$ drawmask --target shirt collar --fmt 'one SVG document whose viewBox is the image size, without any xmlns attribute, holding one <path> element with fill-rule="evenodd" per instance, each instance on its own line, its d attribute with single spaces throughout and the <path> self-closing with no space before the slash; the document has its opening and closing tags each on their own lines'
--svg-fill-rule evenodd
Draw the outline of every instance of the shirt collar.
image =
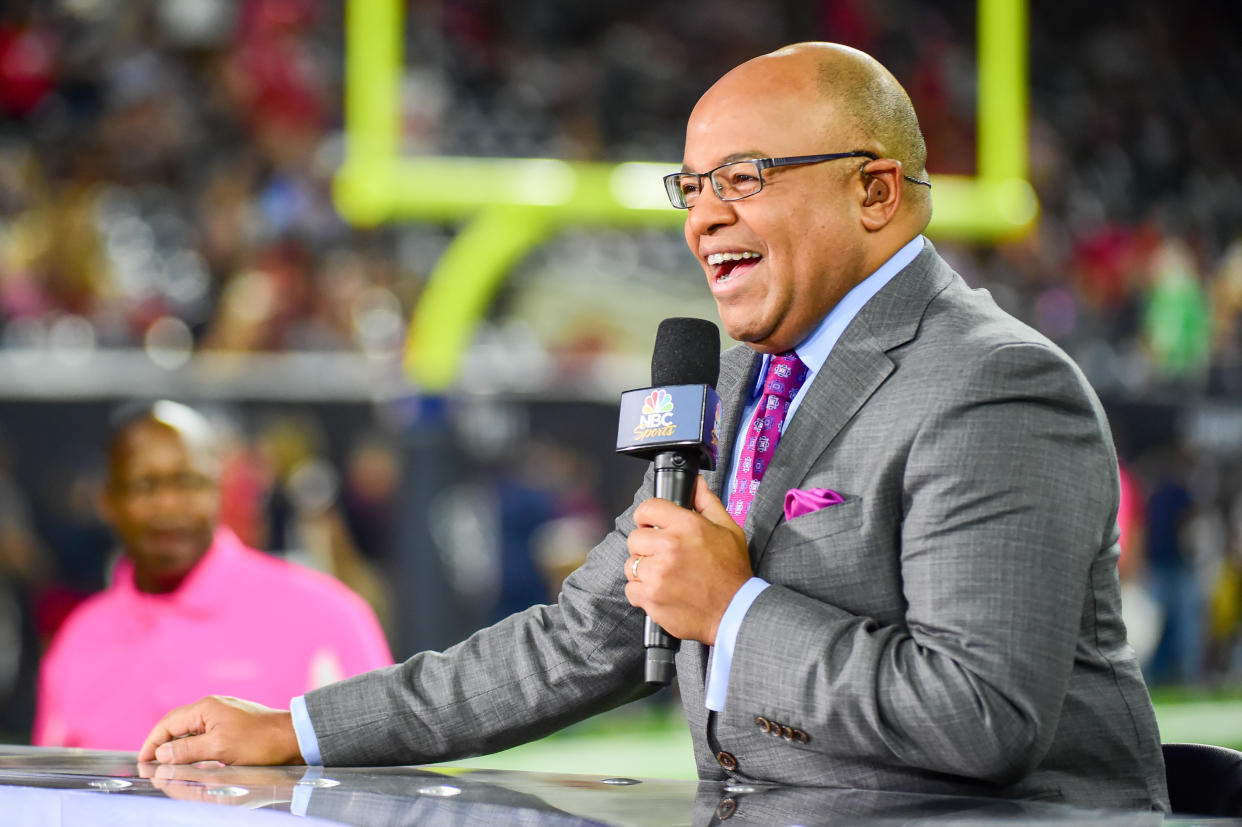
<svg viewBox="0 0 1242 827">
<path fill-rule="evenodd" d="M 794 350 L 798 357 L 809 370 L 802 387 L 809 387 L 815 376 L 822 368 L 835 345 L 850 323 L 873 296 L 914 260 L 924 247 L 925 238 L 920 234 L 901 248 L 875 271 L 849 291 L 829 312 L 819 324 Z M 770 359 L 770 354 L 764 354 L 751 396 L 756 397 L 761 394 Z M 796 406 L 802 395 L 801 391 L 792 403 Z"/>
<path fill-rule="evenodd" d="M 231 530 L 219 525 L 214 534 L 212 545 L 176 589 L 168 593 L 154 594 L 139 591 L 134 580 L 134 566 L 128 558 L 122 557 L 117 565 L 114 580 L 131 598 L 170 608 L 175 607 L 185 611 L 202 614 L 217 611 L 222 602 L 222 596 L 232 593 L 230 583 L 235 572 L 233 565 L 244 547 L 241 542 Z"/>
</svg>

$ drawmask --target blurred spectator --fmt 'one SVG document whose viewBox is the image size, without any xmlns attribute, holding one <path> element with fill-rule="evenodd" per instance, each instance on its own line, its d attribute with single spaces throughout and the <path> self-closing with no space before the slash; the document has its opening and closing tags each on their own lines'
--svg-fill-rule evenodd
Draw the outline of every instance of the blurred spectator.
<svg viewBox="0 0 1242 827">
<path fill-rule="evenodd" d="M 549 603 L 550 598 L 548 584 L 538 566 L 534 541 L 537 531 L 552 520 L 556 514 L 554 498 L 540 478 L 543 469 L 523 457 L 496 474 L 494 492 L 499 519 L 499 592 L 487 623 L 492 623 L 535 604 Z"/>
<path fill-rule="evenodd" d="M 503 468 L 494 475 L 494 496 L 498 513 L 499 590 L 489 623 L 536 604 L 554 601 L 565 577 L 582 563 L 604 526 L 602 511 L 592 492 L 589 464 L 565 447 L 547 440 L 529 438 L 511 446 Z"/>
<path fill-rule="evenodd" d="M 1140 664 L 1149 667 L 1162 633 L 1164 625 L 1163 606 L 1152 596 L 1147 583 L 1148 577 L 1146 562 L 1145 497 L 1141 482 L 1126 461 L 1119 461 L 1120 500 L 1118 516 L 1120 555 L 1118 563 L 1124 619 L 1130 644 L 1135 651 Z"/>
<path fill-rule="evenodd" d="M 93 455 L 80 456 L 76 466 L 70 467 L 57 462 L 41 463 L 42 477 L 34 488 L 43 495 L 37 503 L 36 524 L 39 535 L 46 543 L 53 561 L 53 577 L 37 593 L 35 605 L 37 632 L 42 646 L 46 647 L 71 611 L 85 599 L 105 586 L 109 561 L 113 551 L 113 537 L 99 515 L 98 498 L 103 472 Z"/>
<path fill-rule="evenodd" d="M 1149 668 L 1148 680 L 1154 684 L 1177 682 L 1199 682 L 1203 673 L 1204 607 L 1196 575 L 1188 529 L 1194 514 L 1194 503 L 1186 479 L 1186 457 L 1176 445 L 1168 445 L 1161 448 L 1157 461 L 1155 479 L 1145 505 L 1146 517 L 1146 566 L 1152 591 L 1160 605 L 1165 619 L 1163 631 Z"/>
<path fill-rule="evenodd" d="M 1120 555 L 1118 565 L 1123 580 L 1132 579 L 1141 569 L 1145 538 L 1144 494 L 1140 482 L 1130 468 L 1128 462 L 1119 461 L 1119 469 L 1120 499 L 1117 519 L 1119 534 Z"/>
<path fill-rule="evenodd" d="M 320 457 L 310 457 L 298 464 L 286 482 L 287 497 L 293 508 L 292 542 L 286 556 L 304 561 L 309 566 L 332 575 L 358 594 L 369 604 L 390 637 L 393 633 L 390 592 L 384 577 L 370 560 L 361 554 L 352 537 L 339 502 L 339 476 L 330 462 Z"/>
<path fill-rule="evenodd" d="M 221 422 L 217 419 L 214 424 L 220 451 L 221 464 L 219 521 L 236 534 L 242 543 L 253 548 L 272 548 L 266 513 L 269 492 L 272 485 L 271 471 L 260 450 L 231 422 Z"/>
<path fill-rule="evenodd" d="M 59 44 L 52 29 L 27 11 L 13 15 L 9 20 L 0 24 L 0 113 L 19 119 L 29 117 L 44 101 L 54 87 L 56 59 Z"/>
<path fill-rule="evenodd" d="M 598 470 L 591 459 L 563 443 L 544 440 L 538 443 L 534 456 L 534 467 L 539 468 L 555 503 L 553 519 L 537 530 L 532 539 L 533 553 L 552 599 L 559 594 L 563 580 L 585 561 L 587 553 L 610 527 L 610 520 L 597 495 Z"/>
<path fill-rule="evenodd" d="M 360 549 L 351 531 L 342 499 L 340 476 L 335 467 L 325 456 L 324 435 L 318 420 L 306 414 L 282 414 L 269 420 L 258 435 L 258 445 L 272 476 L 267 503 L 268 523 L 272 545 L 288 558 L 335 577 L 366 600 L 391 638 L 393 634 L 390 593 L 383 573 Z M 374 530 L 370 525 L 362 525 L 363 531 Z"/>
<path fill-rule="evenodd" d="M 196 411 L 175 403 L 164 401 L 119 412 L 111 448 L 108 481 L 101 505 L 126 554 L 116 567 L 111 587 L 78 606 L 57 635 L 41 667 L 34 743 L 109 749 L 134 749 L 164 709 L 189 702 L 206 693 L 262 698 L 264 703 L 281 706 L 306 690 L 393 662 L 377 621 L 364 602 L 336 581 L 245 547 L 231 531 L 218 525 L 220 463 L 210 426 Z"/>
<path fill-rule="evenodd" d="M 1211 648 L 1209 654 L 1209 664 L 1213 677 L 1219 679 L 1242 674 L 1242 492 L 1237 492 L 1228 504 L 1226 514 L 1230 528 L 1228 549 L 1219 574 L 1211 592 Z"/>
<path fill-rule="evenodd" d="M 1203 375 L 1206 369 L 1211 338 L 1211 328 L 1207 301 L 1189 249 L 1183 244 L 1170 238 L 1161 245 L 1152 263 L 1153 274 L 1145 322 L 1145 334 L 1157 369 L 1171 378 L 1185 378 L 1193 380 Z"/>
<path fill-rule="evenodd" d="M 390 563 L 392 559 L 392 544 L 396 527 L 396 497 L 402 474 L 398 458 L 398 447 L 379 434 L 373 432 L 362 435 L 354 441 L 345 462 L 344 482 L 341 499 L 346 522 L 360 552 L 369 559 L 381 563 Z"/>
<path fill-rule="evenodd" d="M 0 734 L 24 738 L 34 706 L 33 670 L 40 648 L 36 624 L 35 599 L 51 578 L 54 563 L 35 532 L 27 500 L 10 476 L 6 445 L 0 440 Z"/>
</svg>

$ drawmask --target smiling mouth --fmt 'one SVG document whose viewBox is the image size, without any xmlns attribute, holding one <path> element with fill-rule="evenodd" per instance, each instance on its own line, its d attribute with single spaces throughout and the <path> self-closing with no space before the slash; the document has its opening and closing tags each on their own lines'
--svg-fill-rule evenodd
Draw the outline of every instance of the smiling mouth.
<svg viewBox="0 0 1242 827">
<path fill-rule="evenodd" d="M 717 283 L 727 282 L 740 271 L 744 272 L 756 265 L 761 257 L 758 253 L 744 251 L 742 252 L 714 253 L 706 257 L 707 264 L 715 268 L 715 279 Z"/>
<path fill-rule="evenodd" d="M 148 529 L 146 533 L 147 539 L 156 545 L 179 544 L 193 539 L 196 533 L 190 528 L 180 528 L 162 527 Z"/>
</svg>

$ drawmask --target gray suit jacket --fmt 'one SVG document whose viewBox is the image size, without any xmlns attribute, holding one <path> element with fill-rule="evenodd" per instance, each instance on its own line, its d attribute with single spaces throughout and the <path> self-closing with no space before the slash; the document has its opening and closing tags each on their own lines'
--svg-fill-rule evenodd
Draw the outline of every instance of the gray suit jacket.
<svg viewBox="0 0 1242 827">
<path fill-rule="evenodd" d="M 787 428 L 744 525 L 755 572 L 771 583 L 747 612 L 738 636 L 724 713 L 709 715 L 703 705 L 707 646 L 685 642 L 677 658 L 679 682 L 701 777 L 826 786 L 1057 799 L 1088 805 L 1168 809 L 1159 738 L 1150 702 L 1120 617 L 1116 515 L 1119 496 L 1116 461 L 1102 408 L 1079 370 L 1053 343 L 1000 311 L 985 292 L 971 290 L 929 246 L 869 302 L 845 331 Z M 306 700 L 326 764 L 436 762 L 502 749 L 621 703 L 641 692 L 641 614 L 625 601 L 623 571 L 632 507 L 566 582 L 556 605 L 528 608 L 443 653 L 432 653 L 310 693 Z M 724 353 L 718 387 L 724 400 L 720 456 L 728 458 L 759 358 L 740 346 Z M 794 486 L 834 488 L 844 503 L 785 521 L 783 495 Z M 706 478 L 718 495 L 729 474 L 725 462 Z M 650 473 L 634 503 L 652 495 Z"/>
</svg>

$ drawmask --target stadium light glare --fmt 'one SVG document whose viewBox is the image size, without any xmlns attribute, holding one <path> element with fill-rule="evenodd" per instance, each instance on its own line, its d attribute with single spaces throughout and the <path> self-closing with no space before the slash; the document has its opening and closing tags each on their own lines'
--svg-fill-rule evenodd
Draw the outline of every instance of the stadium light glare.
<svg viewBox="0 0 1242 827">
<path fill-rule="evenodd" d="M 609 187 L 612 197 L 623 207 L 631 209 L 667 209 L 670 205 L 663 184 L 663 176 L 679 170 L 677 165 L 640 162 L 627 162 L 616 165 L 609 177 Z M 682 216 L 678 213 L 679 223 Z"/>
<path fill-rule="evenodd" d="M 513 203 L 528 203 L 532 205 L 552 206 L 564 204 L 570 200 L 578 186 L 577 176 L 571 166 L 564 161 L 548 159 L 533 159 L 513 163 L 512 168 L 514 175 L 500 178 L 501 185 L 510 185 L 509 201 Z M 502 168 L 499 173 L 503 176 L 507 170 Z"/>
<path fill-rule="evenodd" d="M 1009 178 L 998 181 L 996 208 L 998 215 L 1007 220 L 1016 228 L 1021 229 L 1026 228 L 1035 218 L 1038 213 L 1038 200 L 1034 189 L 1028 181 L 1022 178 Z"/>
</svg>

